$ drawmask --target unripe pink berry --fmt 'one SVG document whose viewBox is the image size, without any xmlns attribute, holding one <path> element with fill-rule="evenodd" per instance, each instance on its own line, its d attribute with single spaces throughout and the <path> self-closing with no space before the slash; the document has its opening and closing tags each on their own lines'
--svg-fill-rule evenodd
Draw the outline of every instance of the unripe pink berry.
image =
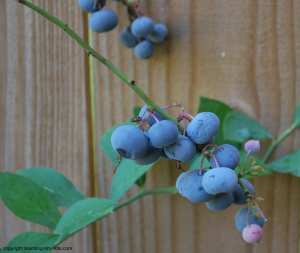
<svg viewBox="0 0 300 253">
<path fill-rule="evenodd" d="M 258 225 L 256 224 L 252 224 L 245 227 L 242 232 L 242 237 L 245 242 L 250 243 L 254 243 L 259 242 L 262 237 L 263 233 L 263 229 Z"/>
<path fill-rule="evenodd" d="M 247 153 L 248 154 L 252 154 L 256 153 L 260 151 L 260 141 L 258 140 L 249 140 L 244 144 L 244 148 Z"/>
</svg>

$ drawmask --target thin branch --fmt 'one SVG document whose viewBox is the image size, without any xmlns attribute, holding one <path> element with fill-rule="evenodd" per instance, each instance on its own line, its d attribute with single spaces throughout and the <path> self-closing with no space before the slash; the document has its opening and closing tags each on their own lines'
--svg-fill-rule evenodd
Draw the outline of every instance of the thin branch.
<svg viewBox="0 0 300 253">
<path fill-rule="evenodd" d="M 99 53 L 93 48 L 77 33 L 71 28 L 63 21 L 55 16 L 51 15 L 50 13 L 38 6 L 34 4 L 29 0 L 18 0 L 18 2 L 26 6 L 39 14 L 60 28 L 71 38 L 80 46 L 85 49 L 86 53 L 94 57 L 98 61 L 104 65 L 110 70 L 122 81 L 134 91 L 137 95 L 139 97 L 152 109 L 156 111 L 161 114 L 165 118 L 176 122 L 176 119 L 174 118 L 165 111 L 160 108 L 151 98 L 147 96 L 143 90 L 136 82 L 132 80 L 123 72 L 118 68 L 111 62 Z"/>
<path fill-rule="evenodd" d="M 263 162 L 267 162 L 268 160 L 271 156 L 275 150 L 278 146 L 280 144 L 297 128 L 297 126 L 296 124 L 292 124 L 292 125 L 280 134 L 271 144 L 267 150 L 262 160 Z"/>
</svg>

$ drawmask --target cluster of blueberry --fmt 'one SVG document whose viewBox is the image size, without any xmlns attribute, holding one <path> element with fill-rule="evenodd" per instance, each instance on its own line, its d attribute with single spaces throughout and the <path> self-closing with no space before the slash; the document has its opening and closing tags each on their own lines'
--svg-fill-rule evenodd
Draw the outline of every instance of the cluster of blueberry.
<svg viewBox="0 0 300 253">
<path fill-rule="evenodd" d="M 202 168 L 182 173 L 178 178 L 176 184 L 179 193 L 193 203 L 205 203 L 207 208 L 212 211 L 220 211 L 225 209 L 233 204 L 242 205 L 248 205 L 246 207 L 239 209 L 235 216 L 235 226 L 238 231 L 242 233 L 242 238 L 249 243 L 254 243 L 260 240 L 263 232 L 262 228 L 266 220 L 265 216 L 257 204 L 255 188 L 251 182 L 235 171 L 240 161 L 240 155 L 238 150 L 233 146 L 229 144 L 224 144 L 213 148 L 213 151 L 209 154 L 210 160 L 210 164 L 209 168 Z M 254 140 L 250 140 L 245 143 L 244 148 L 248 155 L 253 154 L 259 150 L 260 146 L 259 141 Z M 203 126 L 197 131 L 207 131 Z"/>
<path fill-rule="evenodd" d="M 238 173 L 236 169 L 240 162 L 240 153 L 238 149 L 232 145 L 226 144 L 218 146 L 211 143 L 216 134 L 220 125 L 220 120 L 214 113 L 208 112 L 202 112 L 193 117 L 183 111 L 178 117 L 178 123 L 185 119 L 187 123 L 182 131 L 175 122 L 163 118 L 159 113 L 149 110 L 145 104 L 140 111 L 138 117 L 139 125 L 133 124 L 122 125 L 116 128 L 113 133 L 111 139 L 111 144 L 115 151 L 119 153 L 121 157 L 134 160 L 139 164 L 146 165 L 154 162 L 161 158 L 165 158 L 177 161 L 179 163 L 185 163 L 191 161 L 197 152 L 201 152 L 203 156 L 208 159 L 210 165 L 205 167 L 199 163 L 199 169 L 183 172 L 178 178 L 176 182 L 176 187 L 180 195 L 187 199 L 193 203 L 205 203 L 208 209 L 214 211 L 220 211 L 225 209 L 234 203 L 240 205 L 246 204 L 248 206 L 240 209 L 235 216 L 235 224 L 238 231 L 242 232 L 242 236 L 245 241 L 249 243 L 253 243 L 259 241 L 262 236 L 262 228 L 266 220 L 261 210 L 257 205 L 255 189 L 251 182 L 240 173 Z M 248 156 L 255 153 L 260 150 L 260 145 L 259 141 L 253 140 L 248 140 L 244 146 Z"/>
<path fill-rule="evenodd" d="M 162 157 L 172 159 L 183 162 L 186 162 L 192 159 L 196 153 L 196 146 L 189 138 L 181 134 L 175 122 L 163 118 L 159 113 L 148 110 L 148 108 L 145 104 L 141 109 L 138 116 L 139 125 L 133 125 L 131 124 L 118 126 L 114 131 L 111 138 L 112 147 L 123 157 L 134 160 L 139 164 L 145 165 L 153 163 Z"/>
<path fill-rule="evenodd" d="M 151 18 L 146 16 L 140 15 L 136 12 L 133 16 L 134 17 L 129 26 L 125 27 L 121 32 L 119 36 L 119 40 L 125 47 L 129 48 L 133 48 L 134 54 L 137 58 L 142 59 L 146 59 L 150 58 L 153 54 L 154 50 L 154 44 L 161 43 L 166 39 L 168 32 L 166 25 L 161 23 L 155 23 Z M 111 9 L 104 7 L 106 1 L 96 0 L 78 0 L 80 7 L 84 10 L 91 13 L 89 20 L 89 25 L 91 30 L 95 32 L 101 33 L 111 31 L 117 26 L 119 21 L 116 12 Z"/>
</svg>

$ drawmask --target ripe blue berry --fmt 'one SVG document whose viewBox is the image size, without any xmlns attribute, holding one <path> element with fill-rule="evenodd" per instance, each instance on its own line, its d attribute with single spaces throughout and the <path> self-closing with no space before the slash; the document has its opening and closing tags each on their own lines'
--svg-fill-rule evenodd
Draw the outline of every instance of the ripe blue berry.
<svg viewBox="0 0 300 253">
<path fill-rule="evenodd" d="M 117 152 L 123 157 L 130 159 L 138 159 L 142 158 L 147 154 L 149 147 L 149 141 L 148 139 L 141 129 L 140 130 L 137 126 L 131 125 L 124 125 L 117 127 L 113 132 L 113 133 L 111 137 L 111 142 L 113 149 Z"/>
<path fill-rule="evenodd" d="M 144 157 L 137 159 L 136 158 L 136 163 L 140 164 L 141 165 L 147 165 L 156 162 L 163 154 L 162 150 L 151 147 L 148 151 Z"/>
<path fill-rule="evenodd" d="M 153 54 L 154 50 L 154 46 L 153 45 L 150 41 L 146 40 L 144 40 L 137 44 L 134 48 L 134 53 L 137 58 L 142 59 L 146 59 L 150 58 Z"/>
<path fill-rule="evenodd" d="M 222 193 L 217 195 L 206 203 L 207 208 L 212 211 L 219 211 L 224 210 L 230 206 L 233 202 L 233 198 L 232 193 Z"/>
<path fill-rule="evenodd" d="M 150 34 L 152 31 L 154 27 L 154 23 L 152 19 L 148 17 L 144 16 L 143 16 L 136 19 L 135 19 L 131 25 L 131 30 L 133 35 L 139 38 L 146 38 L 148 34 Z"/>
<path fill-rule="evenodd" d="M 163 42 L 166 38 L 168 33 L 168 30 L 165 24 L 155 24 L 152 31 L 148 36 L 147 39 L 154 43 L 159 43 Z"/>
<path fill-rule="evenodd" d="M 88 12 L 93 12 L 97 10 L 96 5 L 96 0 L 78 0 L 78 3 L 80 7 L 84 10 Z"/>
<path fill-rule="evenodd" d="M 91 14 L 89 21 L 89 25 L 91 30 L 95 32 L 100 32 L 98 33 L 106 32 L 110 31 L 116 27 L 118 23 L 118 17 L 116 13 L 112 10 L 107 8 L 104 8 L 100 10 Z"/>
<path fill-rule="evenodd" d="M 136 46 L 138 44 L 138 40 L 131 32 L 129 27 L 125 27 L 121 32 L 119 36 L 119 39 L 122 44 L 126 47 L 128 48 L 132 48 Z"/>
<path fill-rule="evenodd" d="M 258 215 L 258 211 L 257 208 L 242 208 L 240 209 L 239 209 L 235 216 L 235 226 L 238 231 L 242 232 L 243 229 L 248 225 L 252 224 L 256 224 L 262 227 L 264 226 L 265 220 L 261 217 Z"/>
<path fill-rule="evenodd" d="M 214 196 L 209 194 L 203 189 L 202 184 L 203 173 L 199 170 L 191 170 L 193 171 L 189 171 L 181 173 L 176 182 L 176 187 L 180 195 L 181 195 L 186 198 L 191 202 L 194 203 L 205 202 L 213 198 Z"/>
<path fill-rule="evenodd" d="M 203 181 L 203 186 L 204 190 L 210 194 L 227 193 L 232 192 L 235 188 L 238 183 L 238 178 L 235 172 L 229 168 L 223 167 L 218 167 L 220 168 L 215 168 L 208 171 L 204 174 Z"/>
<path fill-rule="evenodd" d="M 149 111 L 147 105 L 144 105 L 141 109 L 138 115 L 139 118 L 143 120 L 146 120 L 149 125 L 150 126 L 151 126 L 156 123 L 156 121 Z M 164 118 L 161 114 L 155 111 L 153 113 L 155 117 L 159 120 L 163 120 Z"/>
<path fill-rule="evenodd" d="M 204 144 L 209 142 L 217 133 L 220 124 L 220 120 L 219 119 L 214 113 L 208 112 L 201 112 L 194 117 L 192 121 L 188 124 L 187 129 L 187 134 L 191 139 L 194 142 L 198 144 Z"/>
<path fill-rule="evenodd" d="M 246 189 L 250 194 L 255 195 L 256 192 L 255 189 L 254 185 L 248 180 L 244 178 L 242 178 L 239 180 L 241 185 L 245 188 L 246 188 Z"/>
<path fill-rule="evenodd" d="M 246 204 L 247 202 L 247 196 L 243 189 L 242 188 L 239 184 L 237 184 L 232 194 L 233 194 L 234 203 L 237 204 Z"/>
<path fill-rule="evenodd" d="M 177 141 L 173 144 L 164 148 L 164 151 L 168 158 L 174 160 L 180 161 L 183 162 L 187 162 L 191 160 L 194 156 L 196 153 L 196 147 L 194 143 L 187 137 L 182 135 L 179 135 Z"/>
<path fill-rule="evenodd" d="M 237 204 L 246 204 L 247 202 L 247 198 L 248 194 L 255 195 L 255 189 L 252 183 L 248 180 L 244 178 L 241 178 L 239 181 L 233 192 L 234 203 Z"/>
<path fill-rule="evenodd" d="M 210 162 L 211 162 L 211 166 L 215 168 L 216 167 L 227 167 L 233 169 L 239 164 L 240 158 L 239 150 L 232 145 L 228 144 L 224 144 L 220 146 L 213 152 L 213 157 Z"/>
<path fill-rule="evenodd" d="M 150 127 L 147 134 L 150 140 L 151 145 L 154 147 L 159 148 L 163 148 L 172 144 L 176 142 L 179 134 L 177 126 L 173 121 L 167 120 L 163 120 L 161 121 L 156 123 Z"/>
</svg>

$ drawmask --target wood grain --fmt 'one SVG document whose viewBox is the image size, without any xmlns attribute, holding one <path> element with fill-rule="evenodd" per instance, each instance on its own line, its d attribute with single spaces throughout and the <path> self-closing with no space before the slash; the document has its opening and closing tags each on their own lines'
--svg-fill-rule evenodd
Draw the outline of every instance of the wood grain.
<svg viewBox="0 0 300 253">
<path fill-rule="evenodd" d="M 117 38 L 119 31 L 128 23 L 125 9 L 116 2 L 108 1 L 108 5 L 119 12 L 121 23 L 116 30 L 106 34 L 93 34 L 93 43 L 100 53 L 107 57 L 141 85 L 149 95 L 162 105 L 180 101 L 192 113 L 196 112 L 199 96 L 203 95 L 223 100 L 236 108 L 256 117 L 276 135 L 288 126 L 292 118 L 293 109 L 300 100 L 300 2 L 295 0 L 242 0 L 234 1 L 200 0 L 196 1 L 166 0 L 142 1 L 144 12 L 158 21 L 166 22 L 170 30 L 169 40 L 156 48 L 155 55 L 148 61 L 136 60 L 131 50 L 121 47 Z M 87 119 L 86 72 L 84 53 L 59 30 L 28 10 L 17 6 L 12 0 L 0 1 L 0 24 L 1 30 L 0 45 L 0 84 L 0 165 L 2 170 L 13 170 L 20 167 L 41 165 L 55 167 L 70 177 L 87 194 L 90 190 L 89 184 L 95 180 L 90 177 L 88 152 L 91 148 L 88 139 L 89 123 Z M 241 253 L 284 252 L 293 253 L 298 252 L 300 196 L 299 179 L 284 175 L 275 175 L 255 180 L 258 194 L 265 199 L 260 204 L 271 221 L 266 225 L 264 239 L 260 244 L 253 246 L 244 245 L 233 224 L 233 218 L 237 206 L 221 213 L 211 213 L 202 205 L 193 206 L 181 198 L 168 196 L 148 197 L 122 210 L 99 223 L 100 231 L 99 244 L 92 243 L 90 228 L 65 243 L 74 247 L 72 252 L 123 253 L 212 252 L 237 252 Z M 103 66 L 94 62 L 94 69 L 96 112 L 96 140 L 111 126 L 130 117 L 133 106 L 143 103 Z M 70 23 L 77 31 L 84 33 L 82 13 L 72 0 L 59 1 L 39 0 L 35 1 Z M 147 180 L 147 187 L 173 185 L 179 173 L 173 163 L 164 162 L 152 170 Z M 113 170 L 111 164 L 97 148 L 96 180 L 100 196 L 107 197 Z M 0 225 L 5 236 L 0 236 L 1 244 L 16 233 L 31 228 L 28 224 L 19 221 L 1 206 Z M 300 146 L 299 132 L 287 140 L 275 155 L 280 156 Z M 91 245 L 98 245 L 94 251 Z"/>
<path fill-rule="evenodd" d="M 131 51 L 118 44 L 117 35 L 121 28 L 106 35 L 95 35 L 94 42 L 99 51 L 111 59 L 134 79 L 161 105 L 173 102 L 182 102 L 192 113 L 196 110 L 199 96 L 204 95 L 220 99 L 257 118 L 275 134 L 287 127 L 291 120 L 294 107 L 299 100 L 299 80 L 297 80 L 297 54 L 299 54 L 299 22 L 296 18 L 299 12 L 300 4 L 295 1 L 270 0 L 264 1 L 213 1 L 209 0 L 191 1 L 171 1 L 158 0 L 145 2 L 144 11 L 156 19 L 168 23 L 171 35 L 169 41 L 156 49 L 155 56 L 148 61 L 141 61 L 134 58 Z M 101 224 L 104 243 L 98 252 L 176 252 L 218 252 L 221 247 L 223 252 L 297 252 L 299 231 L 299 180 L 288 176 L 277 175 L 256 180 L 259 195 L 265 198 L 261 205 L 271 220 L 266 226 L 264 239 L 259 245 L 252 247 L 244 244 L 235 230 L 233 223 L 233 217 L 237 207 L 218 214 L 208 212 L 204 206 L 192 206 L 182 199 L 166 197 L 145 199 L 120 212 L 108 221 Z M 97 126 L 98 136 L 115 123 L 127 119 L 130 115 L 130 110 L 136 103 L 141 104 L 128 89 L 124 87 L 99 64 L 95 64 L 97 85 Z M 147 186 L 164 185 L 174 182 L 178 174 L 173 165 L 164 163 L 152 172 Z M 107 181 L 112 173 L 108 162 L 101 155 L 100 164 L 100 192 L 105 195 L 108 187 Z M 276 155 L 286 153 L 300 145 L 290 137 Z M 110 5 L 121 13 L 122 20 L 121 27 L 127 23 L 124 11 L 115 5 Z"/>
<path fill-rule="evenodd" d="M 0 45 L 1 55 L 1 81 L 0 85 L 1 89 L 1 127 L 0 134 L 1 142 L 0 165 L 2 171 L 13 171 L 18 168 L 34 166 L 46 166 L 55 168 L 67 176 L 85 193 L 89 195 L 89 168 L 87 134 L 87 112 L 85 90 L 85 79 L 84 52 L 65 35 L 62 31 L 28 9 L 14 1 L 0 1 L 1 17 L 1 41 Z M 65 20 L 81 34 L 83 34 L 82 13 L 73 1 L 51 1 L 41 0 L 35 2 L 51 12 Z M 1 206 L 1 245 L 10 239 L 16 234 L 28 230 L 36 230 L 40 227 L 30 225 L 17 219 Z M 67 246 L 72 246 L 75 252 L 92 252 L 91 230 L 88 229 L 63 244 Z"/>
</svg>

